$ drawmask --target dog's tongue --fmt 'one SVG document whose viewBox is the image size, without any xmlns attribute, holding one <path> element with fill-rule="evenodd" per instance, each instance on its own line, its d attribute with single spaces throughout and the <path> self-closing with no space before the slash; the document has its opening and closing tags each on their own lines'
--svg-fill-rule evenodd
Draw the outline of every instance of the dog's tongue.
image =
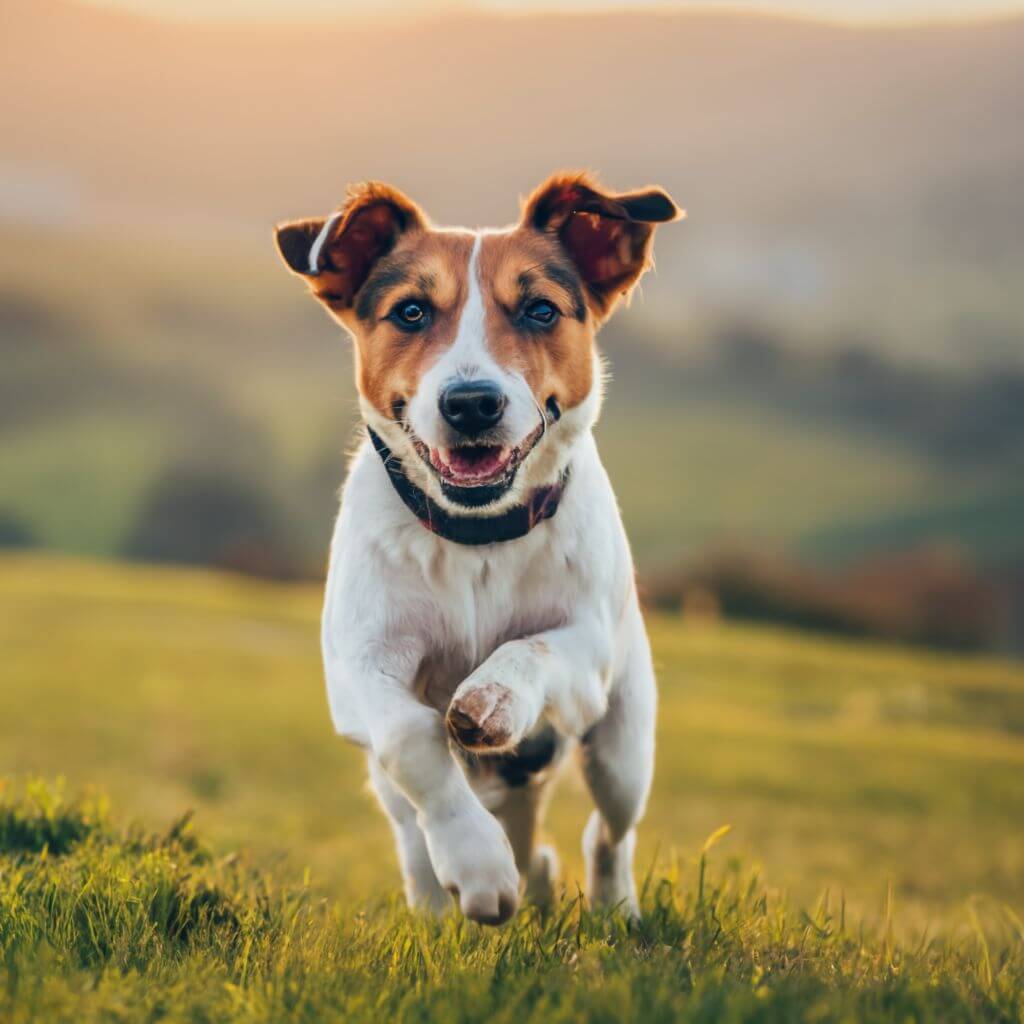
<svg viewBox="0 0 1024 1024">
<path fill-rule="evenodd" d="M 510 454 L 503 446 L 465 446 L 448 449 L 434 450 L 431 454 L 435 465 L 444 475 L 462 482 L 471 482 L 487 480 L 501 473 L 509 462 Z"/>
</svg>

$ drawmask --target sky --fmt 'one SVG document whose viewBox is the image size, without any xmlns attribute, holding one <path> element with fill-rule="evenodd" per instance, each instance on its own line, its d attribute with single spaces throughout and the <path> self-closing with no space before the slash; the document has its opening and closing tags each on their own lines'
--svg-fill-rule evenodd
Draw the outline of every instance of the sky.
<svg viewBox="0 0 1024 1024">
<path fill-rule="evenodd" d="M 368 15 L 377 13 L 413 11 L 419 13 L 449 10 L 476 10 L 504 12 L 550 10 L 578 11 L 634 8 L 640 4 L 628 0 L 84 0 L 95 5 L 121 8 L 137 12 L 187 18 L 293 18 L 297 16 Z M 846 21 L 883 23 L 941 19 L 962 19 L 1024 12 L 1024 0 L 653 0 L 641 1 L 644 7 L 661 9 L 748 10 L 772 14 L 799 15 Z"/>
</svg>

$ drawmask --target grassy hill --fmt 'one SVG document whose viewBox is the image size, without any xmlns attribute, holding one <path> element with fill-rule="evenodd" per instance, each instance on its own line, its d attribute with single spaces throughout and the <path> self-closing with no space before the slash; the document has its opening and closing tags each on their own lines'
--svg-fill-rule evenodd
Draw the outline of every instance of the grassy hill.
<svg viewBox="0 0 1024 1024">
<path fill-rule="evenodd" d="M 662 695 L 658 779 L 641 843 L 641 864 L 689 856 L 719 825 L 733 824 L 728 851 L 762 862 L 771 887 L 789 891 L 800 905 L 812 906 L 825 888 L 844 893 L 851 911 L 876 919 L 890 881 L 905 925 L 948 926 L 973 893 L 1021 906 L 1024 899 L 1024 792 L 1018 782 L 1024 759 L 1024 670 L 998 661 L 820 640 L 779 631 L 688 625 L 667 617 L 651 622 Z M 193 806 L 202 831 L 218 849 L 245 845 L 266 862 L 281 858 L 296 873 L 307 865 L 324 890 L 346 899 L 396 883 L 389 832 L 364 791 L 361 755 L 331 735 L 322 688 L 317 640 L 318 589 L 254 583 L 230 575 L 125 567 L 33 557 L 0 560 L 0 638 L 5 654 L 0 701 L 1 770 L 97 783 L 125 814 L 159 827 Z M 574 878 L 586 808 L 582 791 L 570 772 L 555 805 L 551 825 Z"/>
<path fill-rule="evenodd" d="M 987 658 L 943 657 L 894 648 L 826 641 L 775 630 L 725 628 L 658 617 L 650 622 L 662 694 L 656 784 L 641 835 L 639 862 L 647 881 L 644 923 L 635 931 L 574 905 L 587 800 L 573 772 L 562 778 L 548 824 L 566 863 L 566 902 L 550 920 L 526 913 L 500 934 L 452 921 L 438 927 L 412 919 L 396 905 L 399 883 L 388 829 L 364 789 L 361 757 L 330 733 L 317 658 L 317 588 L 254 583 L 228 575 L 10 556 L 0 560 L 0 775 L 67 777 L 67 796 L 10 784 L 0 793 L 0 1015 L 9 1020 L 209 1019 L 590 1020 L 1016 1020 L 1024 1010 L 1024 858 L 1024 671 Z M 727 823 L 731 831 L 701 861 L 705 838 Z M 110 793 L 116 813 L 110 817 L 97 792 Z M 195 833 L 175 821 L 193 809 Z M 84 786 L 95 787 L 83 803 L 71 797 Z"/>
</svg>

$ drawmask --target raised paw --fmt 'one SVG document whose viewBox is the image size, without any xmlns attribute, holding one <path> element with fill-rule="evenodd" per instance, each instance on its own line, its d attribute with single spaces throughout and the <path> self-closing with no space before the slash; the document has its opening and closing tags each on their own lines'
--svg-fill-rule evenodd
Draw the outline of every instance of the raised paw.
<svg viewBox="0 0 1024 1024">
<path fill-rule="evenodd" d="M 460 686 L 448 710 L 446 721 L 450 734 L 465 750 L 481 753 L 495 753 L 512 748 L 519 742 L 525 730 L 522 714 L 514 692 L 494 681 Z"/>
</svg>

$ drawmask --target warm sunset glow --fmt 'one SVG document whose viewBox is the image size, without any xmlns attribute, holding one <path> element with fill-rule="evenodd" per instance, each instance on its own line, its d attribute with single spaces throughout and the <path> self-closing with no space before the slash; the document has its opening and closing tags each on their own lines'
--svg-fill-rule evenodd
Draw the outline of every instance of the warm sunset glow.
<svg viewBox="0 0 1024 1024">
<path fill-rule="evenodd" d="M 601 11 L 643 8 L 654 10 L 752 11 L 767 14 L 797 16 L 854 22 L 898 22 L 943 19 L 967 19 L 1024 13 L 1024 0 L 738 0 L 665 0 L 632 5 L 624 0 L 373 0 L 372 4 L 364 0 L 81 0 L 87 3 L 141 13 L 190 18 L 277 18 L 387 15 L 397 13 L 440 13 L 456 11 L 499 11 L 505 13 L 547 11 Z"/>
</svg>

